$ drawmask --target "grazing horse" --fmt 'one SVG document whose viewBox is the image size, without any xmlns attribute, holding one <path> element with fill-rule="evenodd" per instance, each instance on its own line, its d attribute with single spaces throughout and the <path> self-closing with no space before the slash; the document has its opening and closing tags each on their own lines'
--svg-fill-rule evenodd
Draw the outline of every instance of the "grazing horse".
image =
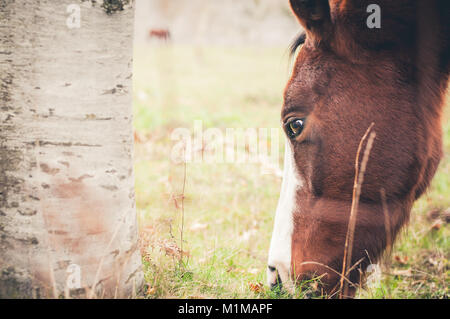
<svg viewBox="0 0 450 319">
<path fill-rule="evenodd" d="M 328 297 L 354 297 L 356 290 L 364 281 L 364 274 L 370 264 L 376 263 L 408 221 L 413 202 L 424 193 L 437 169 L 442 153 L 442 134 L 441 121 L 445 94 L 449 76 L 450 41 L 449 36 L 450 0 L 290 0 L 292 11 L 305 30 L 293 44 L 293 54 L 299 46 L 291 77 L 285 89 L 281 118 L 286 137 L 284 174 L 268 259 L 268 283 L 273 287 L 281 285 L 292 288 L 295 282 L 320 276 L 319 288 Z M 379 26 L 368 23 L 377 10 L 379 15 Z M 356 165 L 360 168 L 362 183 L 355 183 Z M 354 218 L 355 228 L 349 228 L 351 212 Z"/>
<path fill-rule="evenodd" d="M 171 39 L 171 35 L 169 30 L 167 29 L 150 29 L 148 35 L 149 33 L 149 38 L 156 38 L 161 40 L 168 41 Z"/>
</svg>

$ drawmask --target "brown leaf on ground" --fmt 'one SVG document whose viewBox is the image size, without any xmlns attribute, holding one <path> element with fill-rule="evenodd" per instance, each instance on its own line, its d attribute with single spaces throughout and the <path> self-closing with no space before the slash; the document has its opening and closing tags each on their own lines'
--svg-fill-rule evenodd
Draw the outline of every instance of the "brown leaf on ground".
<svg viewBox="0 0 450 319">
<path fill-rule="evenodd" d="M 249 289 L 254 292 L 256 293 L 260 293 L 262 292 L 264 287 L 262 283 L 258 283 L 254 284 L 249 282 Z"/>
<path fill-rule="evenodd" d="M 170 256 L 172 257 L 179 258 L 181 254 L 181 250 L 176 243 L 168 240 L 160 240 L 158 243 L 159 248 L 163 250 L 165 252 L 166 256 Z"/>
<path fill-rule="evenodd" d="M 442 227 L 443 223 L 441 219 L 437 219 L 439 220 L 436 220 L 433 224 L 430 229 L 432 231 L 437 231 Z"/>
<path fill-rule="evenodd" d="M 402 265 L 406 265 L 408 261 L 408 256 L 406 256 L 402 257 L 397 255 L 395 256 L 394 257 L 395 261 Z"/>
<path fill-rule="evenodd" d="M 148 286 L 148 288 L 146 292 L 147 295 L 152 295 L 156 293 L 156 288 L 151 286 Z"/>
</svg>

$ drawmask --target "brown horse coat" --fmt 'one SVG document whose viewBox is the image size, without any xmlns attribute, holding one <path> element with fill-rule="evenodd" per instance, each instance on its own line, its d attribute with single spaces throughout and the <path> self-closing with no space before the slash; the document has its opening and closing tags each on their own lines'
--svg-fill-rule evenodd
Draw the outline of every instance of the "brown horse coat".
<svg viewBox="0 0 450 319">
<path fill-rule="evenodd" d="M 428 187 L 442 157 L 442 131 L 441 126 L 443 103 L 449 76 L 450 41 L 449 37 L 450 1 L 376 0 L 381 12 L 381 28 L 367 27 L 368 7 L 374 0 L 290 0 L 292 9 L 306 33 L 297 40 L 294 48 L 301 45 L 291 77 L 286 87 L 281 117 L 287 136 L 289 171 L 285 171 L 285 180 L 277 211 L 269 258 L 269 284 L 273 286 L 281 281 L 300 280 L 316 275 L 324 275 L 321 279 L 323 292 L 335 297 L 339 291 L 354 183 L 356 153 L 362 137 L 371 124 L 376 135 L 368 160 L 361 191 L 350 266 L 358 264 L 346 277 L 352 284 L 346 296 L 353 296 L 367 266 L 377 261 L 388 245 L 387 238 L 393 240 L 408 220 L 413 203 Z M 385 191 L 388 220 L 386 224 L 381 194 Z"/>
</svg>

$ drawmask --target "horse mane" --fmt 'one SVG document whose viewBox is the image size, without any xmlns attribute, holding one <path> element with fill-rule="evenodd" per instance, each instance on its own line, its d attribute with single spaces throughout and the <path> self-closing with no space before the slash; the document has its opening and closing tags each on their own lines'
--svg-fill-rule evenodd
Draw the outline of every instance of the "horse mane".
<svg viewBox="0 0 450 319">
<path fill-rule="evenodd" d="M 291 59 L 295 54 L 298 48 L 305 42 L 306 38 L 306 32 L 302 31 L 304 32 L 299 33 L 289 47 L 289 55 Z"/>
</svg>

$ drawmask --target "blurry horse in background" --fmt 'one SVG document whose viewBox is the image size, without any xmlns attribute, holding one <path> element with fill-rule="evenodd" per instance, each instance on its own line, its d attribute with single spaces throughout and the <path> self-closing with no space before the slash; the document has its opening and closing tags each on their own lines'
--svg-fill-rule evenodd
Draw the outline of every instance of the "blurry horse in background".
<svg viewBox="0 0 450 319">
<path fill-rule="evenodd" d="M 165 41 L 166 42 L 171 40 L 171 34 L 169 30 L 167 29 L 150 29 L 148 33 L 150 39 L 154 38 Z"/>
<path fill-rule="evenodd" d="M 450 0 L 377 0 L 375 7 L 372 0 L 290 0 L 292 11 L 306 32 L 297 38 L 292 49 L 293 53 L 300 47 L 291 77 L 285 89 L 281 119 L 286 135 L 286 148 L 283 183 L 277 209 L 268 262 L 268 282 L 273 287 L 281 285 L 292 288 L 294 282 L 320 276 L 320 291 L 330 297 L 353 297 L 364 278 L 364 273 L 369 265 L 378 261 L 387 247 L 391 247 L 399 231 L 408 221 L 413 202 L 428 188 L 442 155 L 442 133 L 441 122 L 444 98 L 449 76 L 450 44 L 449 34 Z M 370 25 L 371 13 L 378 10 L 380 26 Z"/>
</svg>

